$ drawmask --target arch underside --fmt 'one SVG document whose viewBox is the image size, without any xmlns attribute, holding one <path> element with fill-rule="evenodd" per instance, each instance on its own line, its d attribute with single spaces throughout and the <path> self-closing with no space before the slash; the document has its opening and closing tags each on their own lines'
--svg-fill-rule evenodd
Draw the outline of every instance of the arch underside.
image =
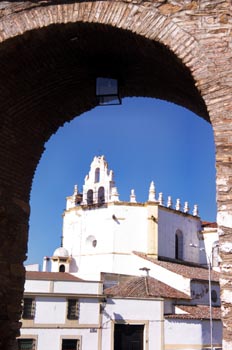
<svg viewBox="0 0 232 350">
<path fill-rule="evenodd" d="M 37 110 L 43 99 L 47 108 L 39 112 L 48 113 L 57 117 L 57 112 L 64 114 L 67 118 L 71 118 L 96 105 L 95 90 L 95 78 L 101 76 L 106 76 L 118 78 L 122 97 L 135 96 L 153 97 L 167 100 L 182 105 L 208 120 L 209 118 L 204 102 L 197 89 L 190 72 L 179 58 L 166 47 L 158 42 L 147 39 L 130 31 L 116 28 L 108 25 L 88 23 L 53 24 L 45 28 L 27 32 L 23 35 L 8 40 L 1 45 L 0 56 L 3 69 L 1 73 L 1 80 L 6 88 L 3 92 L 7 95 L 7 86 L 10 82 L 10 92 L 15 92 L 15 109 L 10 112 L 15 114 L 19 112 L 25 115 Z M 63 97 L 61 102 L 57 98 Z"/>
<path fill-rule="evenodd" d="M 20 153 L 19 157 L 23 156 L 26 161 L 27 166 L 31 166 L 30 176 L 32 176 L 43 149 L 43 145 L 56 130 L 65 122 L 96 106 L 97 102 L 95 90 L 96 78 L 100 76 L 118 78 L 121 97 L 136 96 L 153 97 L 167 100 L 182 105 L 208 120 L 209 119 L 205 104 L 196 87 L 189 71 L 180 60 L 167 48 L 163 45 L 127 31 L 100 24 L 78 23 L 53 25 L 36 31 L 30 31 L 21 36 L 10 39 L 1 45 L 0 52 L 1 70 L 0 74 L 1 88 L 1 106 L 4 126 L 9 127 L 7 120 L 10 114 L 13 131 L 12 139 L 10 145 L 12 152 Z M 25 169 L 17 169 L 17 164 L 14 164 L 14 170 L 25 179 Z M 21 187 L 22 192 L 25 196 L 25 188 Z M 32 157 L 33 152 L 34 163 Z"/>
</svg>

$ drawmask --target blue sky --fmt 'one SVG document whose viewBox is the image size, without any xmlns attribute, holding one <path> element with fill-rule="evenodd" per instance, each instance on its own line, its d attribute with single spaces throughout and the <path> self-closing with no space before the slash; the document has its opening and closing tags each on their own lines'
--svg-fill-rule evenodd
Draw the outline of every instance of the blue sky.
<svg viewBox="0 0 232 350">
<path fill-rule="evenodd" d="M 116 184 L 121 200 L 129 200 L 130 189 L 134 188 L 138 202 L 143 202 L 147 200 L 150 181 L 154 181 L 156 188 L 156 193 L 163 192 L 164 201 L 167 202 L 167 196 L 171 195 L 174 203 L 179 197 L 182 204 L 188 200 L 191 212 L 194 204 L 198 204 L 200 216 L 203 220 L 216 221 L 215 178 L 215 151 L 213 133 L 211 125 L 185 108 L 163 101 L 147 98 L 125 98 L 120 106 L 97 107 L 61 127 L 50 139 L 45 145 L 46 149 L 39 163 L 34 177 L 31 195 L 31 210 L 27 264 L 32 263 L 42 263 L 43 256 L 51 256 L 53 252 L 60 244 L 60 238 L 62 234 L 62 214 L 66 205 L 66 197 L 72 194 L 76 183 L 81 191 L 85 175 L 89 172 L 90 163 L 95 155 L 105 155 L 109 168 L 114 171 Z"/>
</svg>

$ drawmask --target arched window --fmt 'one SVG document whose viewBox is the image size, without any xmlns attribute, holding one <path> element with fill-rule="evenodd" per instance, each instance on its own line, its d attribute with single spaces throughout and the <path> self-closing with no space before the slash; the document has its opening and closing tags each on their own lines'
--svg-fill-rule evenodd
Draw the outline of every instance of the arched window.
<svg viewBox="0 0 232 350">
<path fill-rule="evenodd" d="M 89 189 L 91 190 L 88 190 L 87 195 L 87 204 L 89 205 L 93 204 L 93 190 Z"/>
<path fill-rule="evenodd" d="M 91 235 L 89 235 L 86 240 L 86 245 L 87 247 L 91 248 L 93 247 L 94 249 L 97 245 L 97 240 L 95 236 Z"/>
<path fill-rule="evenodd" d="M 95 173 L 95 183 L 98 183 L 100 180 L 100 168 L 96 168 Z"/>
<path fill-rule="evenodd" d="M 98 203 L 101 204 L 105 203 L 105 191 L 104 187 L 100 187 L 98 190 Z"/>
<path fill-rule="evenodd" d="M 65 264 L 64 266 L 63 264 L 59 266 L 59 272 L 65 272 Z"/>
<path fill-rule="evenodd" d="M 183 260 L 183 233 L 179 230 L 177 230 L 175 236 L 175 259 L 182 260 Z"/>
</svg>

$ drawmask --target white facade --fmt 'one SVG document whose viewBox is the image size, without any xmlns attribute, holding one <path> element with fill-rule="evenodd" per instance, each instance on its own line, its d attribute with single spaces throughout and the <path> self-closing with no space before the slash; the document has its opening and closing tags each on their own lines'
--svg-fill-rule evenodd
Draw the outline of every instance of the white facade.
<svg viewBox="0 0 232 350">
<path fill-rule="evenodd" d="M 194 207 L 193 214 L 189 213 L 188 203 L 184 203 L 182 211 L 179 198 L 174 208 L 170 196 L 165 207 L 162 192 L 156 199 L 155 187 L 152 181 L 148 193 L 148 202 L 139 204 L 132 189 L 129 203 L 120 201 L 113 179 L 113 172 L 109 170 L 105 157 L 95 157 L 90 167 L 90 173 L 86 176 L 83 188 L 83 196 L 75 186 L 73 195 L 67 198 L 66 210 L 63 215 L 63 245 L 67 250 L 71 259 L 65 270 L 82 278 L 99 280 L 101 271 L 116 273 L 138 274 L 139 270 L 134 268 L 133 261 L 133 251 L 138 251 L 157 258 L 162 257 L 197 263 L 207 263 L 206 256 L 202 249 L 206 243 L 213 244 L 210 240 L 202 242 L 202 224 L 198 212 L 197 206 Z M 94 197 L 87 202 L 87 195 L 89 191 Z M 100 187 L 105 198 L 97 196 Z M 125 265 L 130 266 L 130 270 L 125 271 Z M 200 249 L 193 249 L 192 245 L 196 246 Z"/>
<path fill-rule="evenodd" d="M 99 279 L 101 271 L 124 273 L 125 265 L 125 259 L 128 259 L 128 265 L 131 260 L 131 255 L 133 251 L 140 251 L 155 257 L 162 256 L 174 259 L 176 258 L 176 246 L 175 234 L 181 233 L 183 236 L 183 255 L 180 257 L 184 260 L 199 263 L 200 257 L 200 251 L 197 252 L 189 246 L 192 241 L 200 243 L 198 236 L 198 232 L 201 228 L 201 222 L 199 218 L 184 214 L 176 213 L 175 210 L 162 207 L 155 203 L 144 204 L 116 202 L 108 204 L 106 207 L 100 208 L 83 209 L 83 207 L 76 207 L 65 212 L 63 224 L 63 243 L 65 247 L 70 253 L 74 261 L 71 263 L 69 271 L 83 278 Z M 94 264 L 95 271 L 88 268 Z M 131 265 L 132 270 L 127 273 L 136 273 Z M 159 224 L 158 224 L 151 219 L 152 215 Z"/>
<path fill-rule="evenodd" d="M 173 259 L 178 258 L 185 261 L 190 261 L 196 263 L 201 263 L 200 255 L 200 251 L 195 251 L 191 248 L 190 244 L 194 242 L 200 247 L 199 233 L 201 230 L 201 221 L 199 217 L 194 216 L 187 214 L 174 210 L 166 209 L 166 211 L 164 207 L 159 207 L 158 214 L 158 255 L 164 257 Z M 176 256 L 176 236 L 179 236 L 183 241 L 182 245 L 182 249 L 179 253 L 179 256 Z"/>
<path fill-rule="evenodd" d="M 202 343 L 203 344 L 210 344 L 210 335 L 209 322 L 206 320 L 197 320 L 175 319 L 165 319 L 165 345 L 164 350 L 182 349 L 186 350 L 201 349 L 210 349 L 210 345 L 203 347 Z M 214 349 L 221 349 L 221 344 L 218 340 L 222 339 L 222 329 L 220 321 L 214 321 L 213 328 L 213 339 Z"/>
<path fill-rule="evenodd" d="M 100 282 L 75 280 L 75 278 L 67 278 L 67 274 L 55 273 L 28 272 L 25 286 L 25 300 L 33 300 L 34 306 L 34 310 L 33 317 L 28 316 L 23 316 L 22 322 L 21 337 L 18 339 L 23 339 L 27 338 L 34 339 L 36 350 L 42 350 L 47 348 L 62 349 L 62 339 L 76 339 L 80 349 L 97 349 L 97 343 L 98 331 L 95 333 L 95 329 L 99 330 L 99 309 L 102 298 L 102 283 Z M 78 302 L 78 316 L 76 320 L 68 319 L 68 304 L 70 299 Z M 90 331 L 94 328 L 94 332 Z"/>
<path fill-rule="evenodd" d="M 172 350 L 176 349 L 192 350 L 206 348 L 209 344 L 209 299 L 213 291 L 211 303 L 213 314 L 214 335 L 213 340 L 214 346 L 220 350 L 222 326 L 218 314 L 220 303 L 220 293 L 217 272 L 211 272 L 211 290 L 209 290 L 209 270 L 199 265 L 207 267 L 208 260 L 212 261 L 212 249 L 218 239 L 217 229 L 204 229 L 196 205 L 191 215 L 187 202 L 182 206 L 178 198 L 174 207 L 170 196 L 165 207 L 162 192 L 156 198 L 155 185 L 151 182 L 148 194 L 148 202 L 140 203 L 136 200 L 135 191 L 131 189 L 130 202 L 120 201 L 117 189 L 105 158 L 103 156 L 94 158 L 83 186 L 83 193 L 80 193 L 76 184 L 72 196 L 67 197 L 66 209 L 63 215 L 63 233 L 62 246 L 55 250 L 52 257 L 44 257 L 42 276 L 34 272 L 34 278 L 27 277 L 25 288 L 25 298 L 32 298 L 36 306 L 35 314 L 32 320 L 24 320 L 20 338 L 35 339 L 36 350 L 43 350 L 51 346 L 55 350 L 64 350 L 63 344 L 70 339 L 76 344 L 74 350 L 121 350 L 119 344 L 128 331 L 135 332 L 135 342 L 139 342 L 139 350 Z M 151 297 L 147 288 L 145 296 L 137 298 L 106 295 L 103 288 L 104 280 L 100 282 L 101 276 L 108 275 L 116 276 L 112 283 L 118 283 L 117 276 L 124 275 L 126 279 L 135 276 L 141 276 L 141 270 L 145 271 L 156 280 L 165 284 L 167 289 L 173 287 L 173 296 L 166 298 L 156 294 Z M 78 320 L 68 320 L 69 300 L 78 300 Z M 202 308 L 204 315 L 202 319 L 193 313 L 196 305 Z M 185 310 L 186 305 L 191 309 Z"/>
<path fill-rule="evenodd" d="M 155 349 L 159 350 L 164 349 L 164 330 L 163 307 L 163 303 L 162 299 L 152 300 L 144 300 L 120 298 L 109 298 L 107 306 L 103 313 L 102 324 L 102 337 L 104 340 L 104 349 L 116 350 L 112 345 L 112 336 L 114 333 L 115 324 L 140 325 L 144 327 L 143 336 L 143 350 Z"/>
<path fill-rule="evenodd" d="M 28 272 L 25 287 L 25 299 L 33 299 L 34 308 L 33 318 L 28 318 L 24 315 L 22 319 L 22 326 L 20 340 L 30 339 L 34 340 L 35 350 L 43 350 L 49 348 L 56 350 L 61 350 L 63 340 L 77 340 L 76 349 L 89 350 L 104 350 L 113 349 L 114 339 L 114 329 L 115 325 L 125 323 L 129 325 L 140 325 L 144 327 L 144 349 L 148 349 L 153 343 L 157 350 L 163 350 L 163 299 L 159 298 L 149 300 L 145 300 L 108 298 L 107 302 L 102 290 L 102 282 L 74 280 L 76 278 L 67 279 L 67 274 L 58 273 Z M 72 320 L 68 319 L 68 303 L 69 299 L 78 301 L 78 319 Z"/>
</svg>

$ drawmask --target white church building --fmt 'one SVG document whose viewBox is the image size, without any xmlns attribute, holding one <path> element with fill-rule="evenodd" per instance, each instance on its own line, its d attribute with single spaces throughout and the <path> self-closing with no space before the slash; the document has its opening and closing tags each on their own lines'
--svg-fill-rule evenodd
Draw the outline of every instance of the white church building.
<svg viewBox="0 0 232 350">
<path fill-rule="evenodd" d="M 63 229 L 62 246 L 56 249 L 51 257 L 44 258 L 42 271 L 31 271 L 31 266 L 27 267 L 21 335 L 18 341 L 20 349 L 32 349 L 43 350 L 49 347 L 55 350 L 129 350 L 186 350 L 221 349 L 222 329 L 220 317 L 220 307 L 218 237 L 216 224 L 202 222 L 196 204 L 191 213 L 188 203 L 181 204 L 178 198 L 174 204 L 169 196 L 165 204 L 162 193 L 156 195 L 155 184 L 151 182 L 146 203 L 138 202 L 133 188 L 128 202 L 121 201 L 114 181 L 113 172 L 109 168 L 104 156 L 96 156 L 92 161 L 89 172 L 85 178 L 82 193 L 75 185 L 73 195 L 67 197 L 66 208 L 63 214 Z"/>
</svg>

